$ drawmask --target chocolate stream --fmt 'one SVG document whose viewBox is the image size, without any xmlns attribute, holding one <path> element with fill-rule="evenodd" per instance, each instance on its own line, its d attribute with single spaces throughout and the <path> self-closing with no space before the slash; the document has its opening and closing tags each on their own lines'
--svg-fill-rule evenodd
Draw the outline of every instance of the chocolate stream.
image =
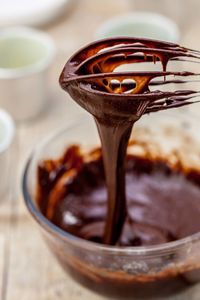
<svg viewBox="0 0 200 300">
<path fill-rule="evenodd" d="M 171 43 L 135 38 L 115 38 L 98 41 L 87 46 L 76 53 L 67 63 L 60 77 L 60 83 L 63 89 L 69 93 L 76 102 L 93 115 L 96 122 L 102 145 L 104 164 L 108 194 L 108 212 L 104 235 L 104 243 L 113 245 L 117 243 L 122 231 L 126 216 L 125 177 L 125 160 L 126 150 L 133 124 L 144 114 L 156 111 L 169 109 L 184 106 L 192 103 L 192 99 L 197 102 L 195 98 L 199 95 L 199 91 L 191 90 L 187 90 L 181 87 L 181 90 L 173 91 L 151 91 L 149 87 L 163 84 L 173 83 L 178 85 L 190 81 L 177 79 L 168 79 L 168 76 L 191 77 L 195 77 L 199 75 L 192 72 L 166 72 L 168 61 L 175 60 L 187 61 L 187 58 L 192 58 L 197 62 L 200 58 L 200 53 Z M 163 71 L 157 72 L 114 72 L 116 68 L 124 64 L 150 62 L 155 63 L 161 61 Z M 151 80 L 162 76 L 165 80 L 156 82 Z M 123 81 L 128 78 L 130 82 Z"/>
</svg>

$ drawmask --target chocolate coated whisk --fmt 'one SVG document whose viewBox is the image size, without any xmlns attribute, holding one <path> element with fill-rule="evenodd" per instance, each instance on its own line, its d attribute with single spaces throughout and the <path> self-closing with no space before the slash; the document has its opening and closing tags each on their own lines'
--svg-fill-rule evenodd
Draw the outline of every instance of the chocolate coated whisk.
<svg viewBox="0 0 200 300">
<path fill-rule="evenodd" d="M 194 102 L 198 102 L 198 97 L 200 94 L 200 90 L 186 89 L 185 85 L 200 82 L 196 79 L 200 74 L 198 73 L 190 72 L 186 70 L 167 71 L 167 66 L 170 61 L 181 63 L 176 67 L 183 68 L 181 62 L 187 62 L 189 67 L 193 63 L 200 63 L 200 52 L 195 50 L 188 49 L 175 44 L 170 43 L 137 38 L 112 38 L 103 40 L 93 43 L 77 52 L 67 63 L 60 78 L 60 83 L 63 88 L 72 83 L 81 85 L 83 89 L 91 90 L 96 93 L 103 94 L 109 94 L 117 97 L 120 95 L 133 100 L 148 101 L 149 103 L 146 108 L 145 113 L 177 107 L 179 107 L 190 104 Z M 158 63 L 156 62 L 160 61 L 162 65 L 162 71 L 122 71 L 118 72 L 114 69 L 124 64 Z M 173 84 L 180 88 L 174 91 L 168 90 L 162 91 L 162 86 L 169 84 Z M 161 89 L 151 91 L 153 87 L 160 87 Z"/>
<path fill-rule="evenodd" d="M 155 41 L 145 39 L 131 38 L 119 38 L 107 39 L 95 42 L 77 52 L 66 64 L 60 76 L 60 83 L 63 89 L 67 91 L 76 102 L 90 113 L 92 114 L 96 123 L 101 141 L 108 196 L 108 210 L 105 227 L 103 240 L 104 244 L 115 245 L 120 237 L 127 214 L 125 184 L 125 159 L 126 151 L 132 128 L 135 122 L 141 118 L 143 114 L 160 110 L 164 110 L 189 104 L 198 101 L 200 91 L 186 88 L 187 84 L 191 87 L 199 74 L 192 73 L 188 69 L 183 70 L 183 61 L 192 64 L 188 61 L 200 62 L 200 52 L 187 49 L 178 45 L 165 42 Z M 131 64 L 135 67 L 139 64 L 147 63 L 152 65 L 159 62 L 162 64 L 161 71 L 149 71 L 151 66 L 144 64 L 145 71 L 126 71 L 120 71 L 116 69 L 122 65 Z M 169 62 L 182 63 L 176 67 L 176 71 L 167 71 Z M 174 90 L 175 85 L 181 88 Z"/>
</svg>

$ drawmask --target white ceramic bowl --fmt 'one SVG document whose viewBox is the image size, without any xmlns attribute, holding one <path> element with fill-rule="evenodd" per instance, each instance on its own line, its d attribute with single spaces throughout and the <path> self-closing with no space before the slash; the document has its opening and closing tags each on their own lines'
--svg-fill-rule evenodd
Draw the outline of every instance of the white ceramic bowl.
<svg viewBox="0 0 200 300">
<path fill-rule="evenodd" d="M 179 42 L 180 37 L 180 33 L 177 25 L 170 19 L 162 15 L 154 13 L 144 12 L 136 12 L 117 16 L 109 20 L 101 25 L 98 29 L 95 34 L 95 38 L 98 39 L 109 37 L 118 36 L 124 36 L 139 37 L 156 39 L 166 41 L 175 42 L 175 43 Z"/>
<path fill-rule="evenodd" d="M 9 177 L 10 179 L 9 172 L 9 165 L 11 157 L 10 158 L 11 153 L 9 150 L 14 138 L 15 128 L 14 123 L 10 115 L 5 111 L 1 109 L 0 110 L 0 169 L 1 173 L 0 180 L 0 203 L 6 192 L 7 191 L 8 185 L 10 182 Z"/>
<path fill-rule="evenodd" d="M 23 27 L 14 27 L 12 28 L 2 29 L 0 32 L 0 92 L 1 90 L 0 99 L 0 107 L 4 108 L 12 115 L 15 120 L 22 120 L 29 119 L 38 115 L 44 107 L 47 96 L 47 90 L 46 86 L 47 82 L 47 71 L 53 59 L 55 51 L 55 47 L 51 38 L 46 34 L 40 31 L 31 28 Z"/>
<path fill-rule="evenodd" d="M 45 24 L 49 22 L 54 19 L 68 10 L 69 3 L 70 5 L 73 0 L 33 0 L 35 1 L 29 0 L 10 0 L 2 1 L 0 0 L 1 7 L 0 12 L 0 27 L 11 26 L 21 25 L 32 26 L 40 26 Z"/>
</svg>

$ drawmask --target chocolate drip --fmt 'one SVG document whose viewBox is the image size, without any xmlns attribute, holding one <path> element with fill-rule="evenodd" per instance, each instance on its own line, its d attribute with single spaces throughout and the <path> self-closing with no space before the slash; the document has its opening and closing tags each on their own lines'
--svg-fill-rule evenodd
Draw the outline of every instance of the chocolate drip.
<svg viewBox="0 0 200 300">
<path fill-rule="evenodd" d="M 108 214 L 105 228 L 104 243 L 109 244 L 116 244 L 121 234 L 126 216 L 125 181 L 125 157 L 127 145 L 133 125 L 143 114 L 178 107 L 192 103 L 199 94 L 199 91 L 182 89 L 175 91 L 151 91 L 151 87 L 154 86 L 171 83 L 181 84 L 187 81 L 185 78 L 195 78 L 198 74 L 186 71 L 171 72 L 167 72 L 167 65 L 169 61 L 188 60 L 198 62 L 200 58 L 200 53 L 171 43 L 143 39 L 131 38 L 113 38 L 99 41 L 91 44 L 82 49 L 69 59 L 60 77 L 60 83 L 63 89 L 67 91 L 77 103 L 94 116 L 101 139 L 108 194 Z M 136 71 L 130 72 L 115 72 L 116 68 L 124 64 L 149 63 L 157 63 L 159 60 L 162 65 L 162 70 L 154 72 L 147 71 L 143 72 Z M 171 79 L 172 76 L 181 77 L 181 79 Z"/>
</svg>

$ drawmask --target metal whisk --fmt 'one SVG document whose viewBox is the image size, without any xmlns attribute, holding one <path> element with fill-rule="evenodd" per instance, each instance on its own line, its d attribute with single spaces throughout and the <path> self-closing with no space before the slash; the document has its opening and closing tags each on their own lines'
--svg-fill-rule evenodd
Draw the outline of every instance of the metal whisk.
<svg viewBox="0 0 200 300">
<path fill-rule="evenodd" d="M 91 44 L 74 55 L 67 63 L 60 79 L 60 82 L 63 88 L 72 83 L 81 84 L 83 89 L 89 89 L 104 96 L 106 94 L 118 97 L 120 95 L 133 100 L 148 101 L 145 113 L 161 110 L 184 106 L 198 101 L 198 97 L 200 94 L 200 90 L 196 89 L 185 89 L 188 84 L 191 86 L 200 82 L 197 78 L 200 74 L 188 70 L 195 63 L 200 63 L 200 52 L 182 47 L 176 44 L 137 38 L 121 38 L 113 38 L 99 41 Z M 162 65 L 162 71 L 148 71 L 148 66 L 146 71 L 114 71 L 120 66 L 126 64 L 140 65 L 144 63 L 158 63 L 159 61 Z M 177 62 L 176 71 L 167 71 L 168 62 Z M 183 64 L 187 63 L 187 70 L 183 70 Z M 178 87 L 173 91 L 171 87 L 168 91 L 167 86 L 173 87 Z M 166 86 L 163 92 L 163 86 Z"/>
</svg>

